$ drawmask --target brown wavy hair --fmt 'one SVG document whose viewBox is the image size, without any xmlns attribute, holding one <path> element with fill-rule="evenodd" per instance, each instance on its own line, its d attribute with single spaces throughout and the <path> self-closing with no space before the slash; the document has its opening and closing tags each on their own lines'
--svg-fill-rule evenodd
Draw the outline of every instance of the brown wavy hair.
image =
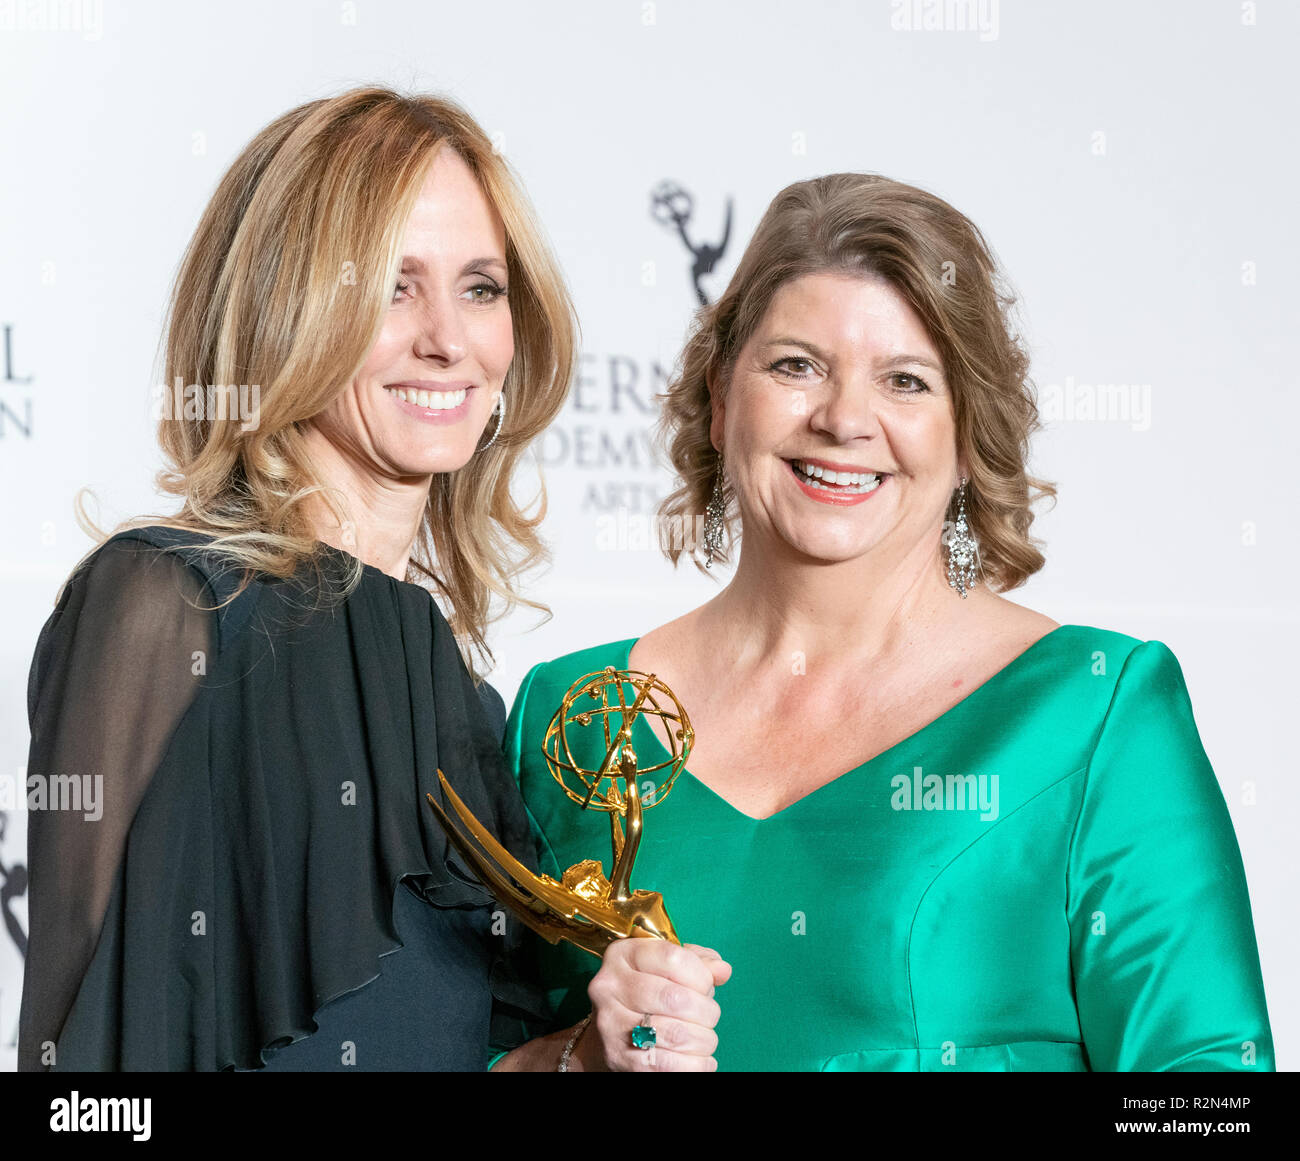
<svg viewBox="0 0 1300 1161">
<path fill-rule="evenodd" d="M 768 207 L 723 296 L 714 304 L 701 308 L 663 399 L 658 438 L 681 482 L 658 508 L 662 524 L 681 528 L 706 509 L 720 458 L 710 439 L 710 377 L 724 396 L 737 357 L 760 323 L 778 290 L 789 281 L 814 273 L 845 273 L 886 279 L 913 307 L 939 352 L 953 394 L 958 446 L 968 465 L 967 519 L 980 547 L 981 579 L 1001 592 L 1017 587 L 1043 566 L 1044 558 L 1029 531 L 1036 499 L 1055 496 L 1055 487 L 1027 475 L 1028 438 L 1040 425 L 1025 351 L 1012 321 L 1015 302 L 979 229 L 951 205 L 926 191 L 874 174 L 840 173 L 795 183 L 782 190 Z M 727 541 L 738 516 L 735 499 L 725 484 Z M 675 539 L 663 549 L 675 566 L 686 548 Z M 729 559 L 728 545 L 714 559 Z"/>
<path fill-rule="evenodd" d="M 317 479 L 304 442 L 305 422 L 326 409 L 356 375 L 381 331 L 398 273 L 405 226 L 437 150 L 450 147 L 465 161 L 504 223 L 515 353 L 504 383 L 509 406 L 497 441 L 458 471 L 434 475 L 421 528 L 411 553 L 408 579 L 432 582 L 472 671 L 472 651 L 491 662 L 485 627 L 518 603 L 550 612 L 517 590 L 518 575 L 548 555 L 535 530 L 545 513 L 544 486 L 531 516 L 511 497 L 511 474 L 531 443 L 559 414 L 573 378 L 579 329 L 569 290 L 518 181 L 483 130 L 462 107 L 444 98 L 366 86 L 296 107 L 257 134 L 222 178 L 184 255 L 168 308 L 164 384 L 260 384 L 258 423 L 246 431 L 238 419 L 162 417 L 157 432 L 168 465 L 158 476 L 159 489 L 182 500 L 179 514 L 130 520 L 122 528 L 161 523 L 212 534 L 220 553 L 247 571 L 286 577 L 320 556 L 304 502 L 318 494 L 344 526 L 343 502 Z M 359 560 L 350 570 L 344 592 L 351 590 L 363 575 Z"/>
</svg>

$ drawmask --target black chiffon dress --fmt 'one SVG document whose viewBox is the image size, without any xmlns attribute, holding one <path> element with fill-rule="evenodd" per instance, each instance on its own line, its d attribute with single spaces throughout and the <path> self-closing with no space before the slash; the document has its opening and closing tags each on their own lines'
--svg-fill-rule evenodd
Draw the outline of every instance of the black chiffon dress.
<svg viewBox="0 0 1300 1161">
<path fill-rule="evenodd" d="M 21 1070 L 482 1070 L 492 1055 L 554 1028 L 534 967 L 532 936 L 497 906 L 450 849 L 424 794 L 442 801 L 436 769 L 516 856 L 535 869 L 537 857 L 520 797 L 500 755 L 505 707 L 492 686 L 472 682 L 447 623 L 427 591 L 365 565 L 362 583 L 344 599 L 328 599 L 352 558 L 322 544 L 319 566 L 286 581 L 258 578 L 232 601 L 240 573 L 194 533 L 152 526 L 112 537 L 76 571 L 40 636 L 29 681 L 30 755 L 27 786 L 65 787 L 29 814 L 30 938 L 20 1019 L 19 1066 Z M 87 792 L 79 804 L 67 794 L 71 774 Z"/>
</svg>

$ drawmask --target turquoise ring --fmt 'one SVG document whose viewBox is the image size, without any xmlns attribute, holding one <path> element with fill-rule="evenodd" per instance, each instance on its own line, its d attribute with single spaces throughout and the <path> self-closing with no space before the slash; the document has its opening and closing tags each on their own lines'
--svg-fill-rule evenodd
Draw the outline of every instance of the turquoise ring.
<svg viewBox="0 0 1300 1161">
<path fill-rule="evenodd" d="M 643 1018 L 643 1022 L 632 1029 L 631 1036 L 631 1041 L 634 1048 L 645 1050 L 653 1048 L 656 1043 L 657 1037 L 656 1031 L 651 1022 L 651 1017 L 648 1012 Z"/>
</svg>

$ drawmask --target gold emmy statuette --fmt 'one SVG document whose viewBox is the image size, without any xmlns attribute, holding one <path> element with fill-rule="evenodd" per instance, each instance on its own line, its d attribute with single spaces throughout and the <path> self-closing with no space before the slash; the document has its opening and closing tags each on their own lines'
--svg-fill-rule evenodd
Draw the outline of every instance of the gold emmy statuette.
<svg viewBox="0 0 1300 1161">
<path fill-rule="evenodd" d="M 457 817 L 454 821 L 429 794 L 427 798 L 455 848 L 485 885 L 528 926 L 553 944 L 564 939 L 598 956 L 616 939 L 647 936 L 679 942 L 659 892 L 631 889 L 630 878 L 641 836 L 643 811 L 663 801 L 685 764 L 693 742 L 693 732 L 687 713 L 671 690 L 653 674 L 609 668 L 582 677 L 569 688 L 547 728 L 542 748 L 551 775 L 574 804 L 609 813 L 613 859 L 612 875 L 606 880 L 600 860 L 586 859 L 568 868 L 559 882 L 546 875 L 534 875 L 506 851 L 457 796 L 440 769 L 438 775 L 446 800 Z M 630 739 L 637 716 L 660 718 L 666 729 L 669 760 L 640 769 Z M 637 779 L 664 769 L 669 773 L 644 805 Z M 584 768 L 574 756 L 574 748 L 589 750 L 593 742 L 604 757 L 595 768 Z M 586 737 L 585 730 L 601 730 L 598 738 Z M 630 705 L 624 686 L 635 691 Z M 571 775 L 581 789 L 571 786 L 565 775 Z"/>
</svg>

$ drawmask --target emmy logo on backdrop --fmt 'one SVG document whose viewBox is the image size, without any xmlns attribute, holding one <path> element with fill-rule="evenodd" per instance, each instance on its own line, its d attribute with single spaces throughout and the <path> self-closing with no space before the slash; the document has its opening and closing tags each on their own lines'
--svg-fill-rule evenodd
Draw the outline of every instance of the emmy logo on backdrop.
<svg viewBox="0 0 1300 1161">
<path fill-rule="evenodd" d="M 722 240 L 715 244 L 693 242 L 686 230 L 694 212 L 694 200 L 691 194 L 672 181 L 664 180 L 651 193 L 651 211 L 656 221 L 666 226 L 674 227 L 693 258 L 691 270 L 694 288 L 701 306 L 709 305 L 709 299 L 701 284 L 701 277 L 712 272 L 725 251 L 730 237 L 733 211 L 733 199 L 727 197 Z"/>
<path fill-rule="evenodd" d="M 16 861 L 8 866 L 0 859 L 0 914 L 2 914 L 4 927 L 21 956 L 25 959 L 27 948 L 27 936 L 12 909 L 14 900 L 23 896 L 27 889 L 28 878 L 25 864 Z M 7 814 L 0 811 L 0 854 L 2 854 L 7 821 Z"/>
</svg>

